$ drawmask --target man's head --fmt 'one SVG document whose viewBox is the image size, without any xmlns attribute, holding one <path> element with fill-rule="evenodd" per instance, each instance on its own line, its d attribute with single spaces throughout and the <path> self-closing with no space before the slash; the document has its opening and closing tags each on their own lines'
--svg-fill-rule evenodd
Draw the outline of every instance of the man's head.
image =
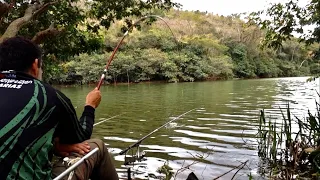
<svg viewBox="0 0 320 180">
<path fill-rule="evenodd" d="M 31 75 L 32 76 L 41 80 L 42 78 L 42 70 L 41 53 L 41 49 L 35 44 L 29 40 L 26 39 L 21 37 L 15 37 L 7 39 L 5 41 L 0 44 L 0 71 L 4 71 L 13 70 L 19 72 L 24 72 Z"/>
</svg>

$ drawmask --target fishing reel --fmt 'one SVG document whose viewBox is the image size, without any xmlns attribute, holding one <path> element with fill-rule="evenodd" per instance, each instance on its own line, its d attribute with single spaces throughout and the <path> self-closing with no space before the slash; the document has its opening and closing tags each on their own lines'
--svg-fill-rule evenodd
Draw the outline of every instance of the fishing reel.
<svg viewBox="0 0 320 180">
<path fill-rule="evenodd" d="M 132 150 L 132 155 L 128 156 L 127 157 L 127 152 L 125 152 L 125 158 L 124 165 L 131 165 L 135 163 L 136 162 L 141 162 L 144 158 L 146 154 L 146 152 L 144 151 L 140 151 L 139 144 L 138 144 L 135 146 L 137 150 L 136 151 L 136 155 L 135 153 L 134 155 Z"/>
<path fill-rule="evenodd" d="M 125 149 L 120 152 L 119 155 L 125 155 L 125 161 L 124 165 L 128 165 L 137 161 L 141 161 L 145 156 L 146 153 L 144 152 L 140 152 L 140 151 L 139 147 L 142 142 L 156 132 L 160 129 L 172 122 L 178 119 L 188 113 L 194 110 L 195 109 L 192 109 L 178 116 L 171 120 L 159 127 L 155 129 L 151 132 L 145 136 L 143 137 L 135 143 L 131 145 Z M 135 155 L 132 154 L 131 158 L 126 156 L 128 151 L 131 149 L 135 148 L 136 146 L 137 150 L 137 151 Z"/>
<path fill-rule="evenodd" d="M 144 158 L 146 154 L 146 152 L 144 151 L 141 152 L 139 146 L 140 148 L 140 145 L 141 141 L 138 141 L 138 142 L 132 145 L 119 153 L 121 155 L 125 154 L 123 155 L 125 155 L 124 161 L 125 159 L 124 164 L 126 166 L 130 166 L 130 165 L 134 166 L 134 163 L 137 162 L 141 162 Z M 132 180 L 132 174 L 131 167 L 128 167 L 127 172 L 127 178 L 128 180 Z M 133 155 L 127 156 L 129 150 L 131 150 L 132 154 Z M 133 149 L 136 148 L 136 154 L 134 154 Z"/>
<path fill-rule="evenodd" d="M 147 154 L 143 151 L 144 152 L 140 152 L 140 148 L 139 147 L 143 141 L 149 137 L 160 129 L 164 127 L 170 123 L 178 119 L 188 113 L 194 110 L 195 109 L 192 109 L 176 117 L 159 127 L 155 129 L 151 132 L 145 136 L 143 137 L 135 143 L 131 145 L 125 149 L 120 152 L 119 155 L 125 155 L 125 160 L 124 165 L 134 165 L 135 162 L 141 162 L 145 156 Z M 134 156 L 133 152 L 131 157 L 127 157 L 127 152 L 133 148 L 137 148 L 136 154 Z M 131 180 L 131 168 L 129 167 L 127 172 L 128 176 L 128 180 Z"/>
</svg>

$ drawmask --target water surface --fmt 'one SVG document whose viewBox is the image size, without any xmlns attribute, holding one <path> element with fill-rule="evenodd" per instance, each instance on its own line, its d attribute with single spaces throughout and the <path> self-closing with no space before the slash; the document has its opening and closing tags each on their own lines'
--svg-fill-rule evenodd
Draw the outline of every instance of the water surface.
<svg viewBox="0 0 320 180">
<path fill-rule="evenodd" d="M 306 77 L 299 78 L 285 78 L 250 80 L 241 80 L 183 83 L 170 84 L 154 83 L 135 84 L 129 85 L 105 86 L 101 88 L 103 98 L 99 107 L 96 111 L 96 122 L 121 114 L 117 117 L 100 124 L 94 127 L 93 137 L 103 139 L 114 156 L 118 172 L 121 177 L 125 178 L 127 167 L 123 166 L 124 155 L 117 155 L 120 151 L 161 125 L 191 109 L 196 109 L 157 132 L 143 142 L 140 149 L 146 152 L 146 158 L 141 162 L 136 163 L 134 167 L 135 172 L 134 177 L 138 178 L 153 179 L 158 176 L 157 169 L 167 162 L 176 171 L 191 164 L 190 169 L 194 171 L 199 179 L 213 179 L 241 164 L 243 162 L 248 161 L 247 165 L 235 175 L 237 179 L 248 179 L 247 175 L 259 176 L 259 159 L 257 155 L 257 144 L 254 137 L 257 132 L 259 110 L 265 109 L 269 118 L 278 119 L 282 116 L 278 108 L 284 108 L 288 103 L 294 114 L 300 117 L 305 117 L 308 108 L 313 111 L 315 110 L 316 89 L 319 92 L 319 81 L 306 83 Z M 93 87 L 82 86 L 84 87 L 57 87 L 71 99 L 79 115 L 83 109 L 86 95 Z M 231 179 L 237 169 L 220 178 L 221 179 Z"/>
</svg>

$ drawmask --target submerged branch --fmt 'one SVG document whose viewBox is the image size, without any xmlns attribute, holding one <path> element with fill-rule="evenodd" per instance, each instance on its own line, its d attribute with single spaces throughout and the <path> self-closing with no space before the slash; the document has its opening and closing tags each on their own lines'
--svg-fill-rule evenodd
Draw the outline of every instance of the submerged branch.
<svg viewBox="0 0 320 180">
<path fill-rule="evenodd" d="M 243 170 L 243 168 L 247 163 L 249 160 L 248 160 L 244 162 L 243 162 L 239 165 L 236 167 L 232 169 L 217 177 L 212 180 L 216 180 L 222 177 L 236 169 L 237 169 L 239 170 L 235 173 L 237 174 L 242 168 Z"/>
</svg>

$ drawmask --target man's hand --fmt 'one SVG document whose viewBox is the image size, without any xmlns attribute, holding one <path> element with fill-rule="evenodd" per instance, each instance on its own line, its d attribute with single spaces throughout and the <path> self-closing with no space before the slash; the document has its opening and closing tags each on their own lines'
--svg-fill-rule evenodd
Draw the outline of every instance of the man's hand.
<svg viewBox="0 0 320 180">
<path fill-rule="evenodd" d="M 99 106 L 101 99 L 101 93 L 96 87 L 95 89 L 88 93 L 87 97 L 86 98 L 86 105 L 92 106 L 93 108 L 97 108 Z"/>
<path fill-rule="evenodd" d="M 54 142 L 54 152 L 55 154 L 60 156 L 65 157 L 70 155 L 70 153 L 77 153 L 83 155 L 86 153 L 88 153 L 90 151 L 90 147 L 88 143 L 86 142 L 79 143 L 75 144 L 60 144 L 59 142 L 59 138 L 55 138 Z"/>
</svg>

